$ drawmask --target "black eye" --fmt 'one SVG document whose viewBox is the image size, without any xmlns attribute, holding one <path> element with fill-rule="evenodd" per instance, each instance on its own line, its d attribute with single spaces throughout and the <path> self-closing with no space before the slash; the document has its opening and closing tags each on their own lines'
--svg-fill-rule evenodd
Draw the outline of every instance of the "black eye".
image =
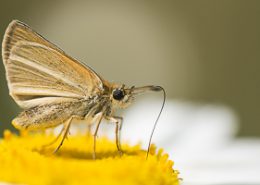
<svg viewBox="0 0 260 185">
<path fill-rule="evenodd" d="M 120 90 L 121 89 L 117 89 L 113 91 L 113 98 L 117 100 L 122 100 L 124 97 L 124 91 Z"/>
</svg>

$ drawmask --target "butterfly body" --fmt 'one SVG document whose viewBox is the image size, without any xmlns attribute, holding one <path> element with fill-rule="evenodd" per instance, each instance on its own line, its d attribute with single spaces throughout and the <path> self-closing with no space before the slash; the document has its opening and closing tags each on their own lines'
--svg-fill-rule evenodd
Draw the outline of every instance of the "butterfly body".
<svg viewBox="0 0 260 185">
<path fill-rule="evenodd" d="M 105 119 L 116 124 L 116 136 L 117 146 L 120 151 L 119 137 L 119 133 L 122 123 L 122 118 L 114 115 L 115 110 L 119 108 L 124 108 L 130 105 L 135 95 L 148 91 L 159 91 L 163 89 L 159 86 L 147 86 L 136 88 L 134 87 L 128 88 L 123 85 L 109 82 L 100 77 L 94 70 L 69 56 L 66 53 L 33 30 L 28 26 L 20 21 L 14 20 L 9 25 L 5 33 L 2 45 L 2 53 L 3 61 L 6 71 L 6 76 L 8 84 L 9 92 L 14 100 L 23 110 L 12 122 L 15 127 L 21 130 L 33 130 L 44 129 L 62 124 L 64 125 L 62 142 L 57 149 L 62 145 L 63 141 L 67 134 L 73 119 L 80 119 L 84 120 L 90 124 L 97 124 L 93 139 L 96 139 L 97 132 L 102 119 Z"/>
</svg>

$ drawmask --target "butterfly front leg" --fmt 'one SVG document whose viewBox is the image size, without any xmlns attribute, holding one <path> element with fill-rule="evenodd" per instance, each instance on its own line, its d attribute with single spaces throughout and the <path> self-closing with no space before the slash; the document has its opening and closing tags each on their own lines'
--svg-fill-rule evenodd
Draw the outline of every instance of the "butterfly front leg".
<svg viewBox="0 0 260 185">
<path fill-rule="evenodd" d="M 122 126 L 123 124 L 123 117 L 115 116 L 113 117 L 108 117 L 104 118 L 111 122 L 116 124 L 115 131 L 116 141 L 116 145 L 118 150 L 120 154 L 121 156 L 123 152 L 121 146 L 121 141 L 120 143 L 121 139 L 120 138 Z"/>
</svg>

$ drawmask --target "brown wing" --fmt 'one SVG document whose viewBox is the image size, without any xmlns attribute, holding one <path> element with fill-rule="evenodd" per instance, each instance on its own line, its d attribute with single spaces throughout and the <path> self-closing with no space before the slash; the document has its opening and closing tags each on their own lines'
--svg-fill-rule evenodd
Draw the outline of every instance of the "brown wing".
<svg viewBox="0 0 260 185">
<path fill-rule="evenodd" d="M 60 101 L 65 98 L 85 98 L 103 91 L 103 81 L 91 68 L 84 65 L 67 55 L 59 48 L 42 37 L 28 26 L 21 22 L 14 20 L 9 25 L 4 36 L 2 47 L 2 54 L 5 67 L 9 90 L 10 94 L 19 106 L 23 108 L 29 108 L 48 103 Z"/>
</svg>

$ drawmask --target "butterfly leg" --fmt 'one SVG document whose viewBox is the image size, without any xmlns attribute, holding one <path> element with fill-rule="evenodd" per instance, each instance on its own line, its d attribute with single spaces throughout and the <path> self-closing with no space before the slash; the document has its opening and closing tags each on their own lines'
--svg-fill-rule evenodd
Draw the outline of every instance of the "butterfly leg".
<svg viewBox="0 0 260 185">
<path fill-rule="evenodd" d="M 65 137 L 66 139 L 69 132 L 69 129 L 71 125 L 72 120 L 75 118 L 82 119 L 81 117 L 75 116 L 71 116 L 64 124 L 64 130 L 63 128 L 64 132 L 64 133 L 61 141 L 57 148 L 55 149 L 54 153 L 56 153 L 60 148 L 62 146 L 65 139 Z"/>
<path fill-rule="evenodd" d="M 97 125 L 93 136 L 94 137 L 93 152 L 93 159 L 96 159 L 96 143 L 97 135 L 100 124 L 103 117 L 103 113 L 101 112 L 97 114 L 96 113 L 94 120 L 95 121 L 97 121 Z"/>
<path fill-rule="evenodd" d="M 60 137 L 64 131 L 65 129 L 65 125 L 63 125 L 62 129 L 59 133 L 54 140 L 49 143 L 42 146 L 44 148 L 52 145 L 57 142 Z"/>
<path fill-rule="evenodd" d="M 107 120 L 116 124 L 115 130 L 116 140 L 116 145 L 118 150 L 120 154 L 121 156 L 123 152 L 121 146 L 121 141 L 120 143 L 121 139 L 120 138 L 123 121 L 123 118 L 121 117 L 116 116 L 114 117 L 106 117 Z"/>
</svg>

